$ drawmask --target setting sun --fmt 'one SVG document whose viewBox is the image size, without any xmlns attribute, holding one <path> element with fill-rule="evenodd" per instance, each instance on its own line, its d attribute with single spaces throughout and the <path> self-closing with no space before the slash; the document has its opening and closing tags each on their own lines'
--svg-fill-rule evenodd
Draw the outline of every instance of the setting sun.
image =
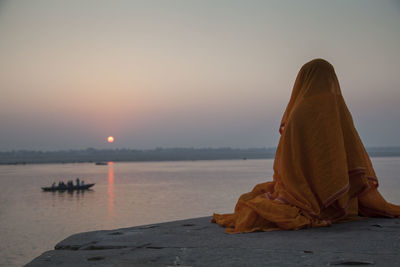
<svg viewBox="0 0 400 267">
<path fill-rule="evenodd" d="M 109 143 L 113 143 L 114 141 L 114 137 L 113 136 L 109 136 L 107 139 L 108 144 Z"/>
</svg>

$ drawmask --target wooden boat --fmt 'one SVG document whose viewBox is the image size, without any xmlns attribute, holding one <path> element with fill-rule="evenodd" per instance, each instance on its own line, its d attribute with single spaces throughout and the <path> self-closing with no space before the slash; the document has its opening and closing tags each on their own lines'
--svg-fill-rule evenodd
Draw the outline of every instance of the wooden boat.
<svg viewBox="0 0 400 267">
<path fill-rule="evenodd" d="M 59 186 L 51 187 L 53 186 L 47 187 L 42 187 L 42 190 L 45 191 L 65 191 L 82 190 L 87 190 L 91 188 L 91 187 L 95 185 L 94 183 L 90 184 L 86 184 L 77 186 L 75 185 L 71 187 L 66 186 L 68 185 L 63 186 Z"/>
<path fill-rule="evenodd" d="M 108 162 L 96 162 L 95 165 L 108 165 Z"/>
</svg>

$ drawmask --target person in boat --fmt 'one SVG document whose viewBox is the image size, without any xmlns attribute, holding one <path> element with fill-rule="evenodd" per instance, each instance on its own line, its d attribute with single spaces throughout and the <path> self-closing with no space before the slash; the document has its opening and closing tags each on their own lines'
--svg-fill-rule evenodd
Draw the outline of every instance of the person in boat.
<svg viewBox="0 0 400 267">
<path fill-rule="evenodd" d="M 53 188 L 54 189 L 56 185 L 56 183 L 54 181 L 51 186 L 51 188 Z"/>
<path fill-rule="evenodd" d="M 84 180 L 82 180 L 80 185 L 83 186 L 85 185 Z"/>
<path fill-rule="evenodd" d="M 69 189 L 73 189 L 73 181 L 71 180 L 70 179 L 67 183 L 68 190 Z"/>
<path fill-rule="evenodd" d="M 58 188 L 59 189 L 65 189 L 66 187 L 65 183 L 62 181 L 60 183 L 59 181 Z"/>
<path fill-rule="evenodd" d="M 79 187 L 80 185 L 80 181 L 78 176 L 76 179 L 76 186 Z"/>
<path fill-rule="evenodd" d="M 315 59 L 305 64 L 298 73 L 289 102 L 283 116 L 279 130 L 281 135 L 275 156 L 273 168 L 274 172 L 273 181 L 256 185 L 252 191 L 241 195 L 232 214 L 214 214 L 212 221 L 226 228 L 227 233 L 240 233 L 244 232 L 298 229 L 308 227 L 330 226 L 334 222 L 356 220 L 359 216 L 374 217 L 400 217 L 400 206 L 388 203 L 378 191 L 378 180 L 371 161 L 355 128 L 351 114 L 346 105 L 333 66 L 323 59 Z"/>
</svg>

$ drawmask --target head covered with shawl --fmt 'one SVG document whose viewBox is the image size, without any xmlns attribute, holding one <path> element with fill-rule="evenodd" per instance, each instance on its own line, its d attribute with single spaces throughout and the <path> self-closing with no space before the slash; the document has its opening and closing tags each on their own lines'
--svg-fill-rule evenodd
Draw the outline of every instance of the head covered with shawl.
<svg viewBox="0 0 400 267">
<path fill-rule="evenodd" d="M 369 157 L 354 126 L 352 117 L 344 101 L 336 74 L 332 65 L 323 59 L 315 59 L 305 64 L 300 70 L 295 81 L 290 100 L 284 113 L 279 130 L 281 136 L 275 156 L 273 181 L 256 185 L 252 191 L 244 194 L 239 198 L 233 214 L 214 214 L 212 221 L 226 227 L 227 233 L 232 233 L 286 229 L 298 229 L 306 227 L 327 226 L 334 222 L 341 220 L 352 220 L 362 216 L 378 216 L 395 217 L 400 215 L 400 207 L 386 202 L 377 190 L 378 181 Z"/>
</svg>

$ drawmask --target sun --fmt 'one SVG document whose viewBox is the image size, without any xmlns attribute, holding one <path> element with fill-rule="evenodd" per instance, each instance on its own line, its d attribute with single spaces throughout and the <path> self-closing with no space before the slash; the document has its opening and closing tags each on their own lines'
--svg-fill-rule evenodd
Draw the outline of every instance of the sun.
<svg viewBox="0 0 400 267">
<path fill-rule="evenodd" d="M 113 136 L 109 136 L 108 138 L 107 136 L 107 142 L 109 143 L 113 143 L 114 141 L 114 137 Z"/>
</svg>

